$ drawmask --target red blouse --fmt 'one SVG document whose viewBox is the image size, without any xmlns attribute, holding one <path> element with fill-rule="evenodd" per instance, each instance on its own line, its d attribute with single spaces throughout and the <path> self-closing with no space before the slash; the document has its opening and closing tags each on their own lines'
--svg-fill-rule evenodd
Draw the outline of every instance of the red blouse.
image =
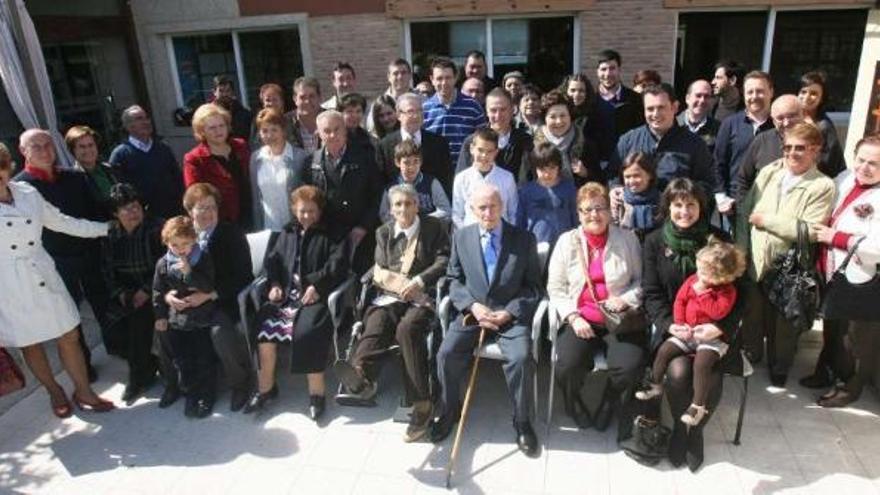
<svg viewBox="0 0 880 495">
<path fill-rule="evenodd" d="M 201 143 L 184 155 L 183 168 L 184 183 L 186 187 L 198 182 L 204 182 L 212 184 L 219 190 L 222 199 L 219 212 L 219 219 L 238 223 L 243 214 L 248 215 L 246 210 L 250 205 L 242 204 L 242 197 L 248 197 L 250 193 L 249 176 L 249 165 L 250 155 L 248 147 L 245 141 L 239 138 L 231 138 L 230 143 L 231 149 L 230 160 L 237 161 L 238 173 L 234 174 L 225 168 L 218 158 L 211 154 L 209 146 L 205 143 Z"/>
<path fill-rule="evenodd" d="M 709 323 L 715 323 L 721 320 L 729 314 L 735 305 L 737 294 L 737 290 L 733 284 L 728 284 L 707 288 L 704 292 L 697 293 L 693 287 L 698 280 L 698 275 L 694 274 L 687 278 L 680 288 L 676 296 L 673 307 L 673 316 L 675 324 L 686 324 L 692 326 Z"/>
<path fill-rule="evenodd" d="M 604 275 L 604 251 L 608 237 L 607 232 L 599 236 L 583 233 L 581 235 L 586 239 L 588 248 L 584 256 L 589 264 L 586 276 L 590 278 L 600 303 L 609 297 Z M 604 318 L 592 293 L 589 288 L 589 284 L 585 282 L 584 286 L 578 300 L 578 313 L 590 323 L 604 325 Z M 579 249 L 583 246 L 579 242 Z"/>
</svg>

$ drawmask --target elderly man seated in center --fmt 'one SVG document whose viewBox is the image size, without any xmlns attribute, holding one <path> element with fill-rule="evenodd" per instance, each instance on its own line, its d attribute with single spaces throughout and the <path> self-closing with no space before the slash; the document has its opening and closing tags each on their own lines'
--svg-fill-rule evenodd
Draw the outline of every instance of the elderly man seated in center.
<svg viewBox="0 0 880 495">
<path fill-rule="evenodd" d="M 381 356 L 395 340 L 400 347 L 406 371 L 404 381 L 413 403 L 411 418 L 404 439 L 408 443 L 424 437 L 431 422 L 432 414 L 428 382 L 429 378 L 427 340 L 435 314 L 433 303 L 434 286 L 445 272 L 449 258 L 449 240 L 445 223 L 434 217 L 419 215 L 419 194 L 411 184 L 400 184 L 391 187 L 388 194 L 393 220 L 377 228 L 373 282 L 379 292 L 365 313 L 363 333 L 353 350 L 350 361 L 337 361 L 335 368 L 341 382 L 353 393 L 364 399 L 372 398 L 375 394 Z"/>
<path fill-rule="evenodd" d="M 450 297 L 456 316 L 445 336 L 437 355 L 438 374 L 441 384 L 442 409 L 432 425 L 431 440 L 438 443 L 450 434 L 461 413 L 461 382 L 469 367 L 482 329 L 486 330 L 488 339 L 497 340 L 505 359 L 503 367 L 511 400 L 514 406 L 513 422 L 518 448 L 529 457 L 539 455 L 537 439 L 529 421 L 530 397 L 526 389 L 534 369 L 530 351 L 531 344 L 530 324 L 541 295 L 541 272 L 534 235 L 502 220 L 503 203 L 499 189 L 489 182 L 475 186 L 469 200 L 470 209 L 478 222 L 459 228 L 454 234 L 452 252 L 447 275 L 450 279 Z"/>
</svg>

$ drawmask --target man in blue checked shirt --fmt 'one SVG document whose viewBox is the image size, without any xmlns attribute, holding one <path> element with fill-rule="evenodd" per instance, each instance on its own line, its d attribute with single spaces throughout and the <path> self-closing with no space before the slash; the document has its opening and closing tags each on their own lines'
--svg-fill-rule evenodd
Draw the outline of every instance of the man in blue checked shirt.
<svg viewBox="0 0 880 495">
<path fill-rule="evenodd" d="M 430 131 L 443 136 L 449 141 L 450 151 L 453 164 L 457 162 L 463 141 L 479 127 L 487 125 L 487 120 L 484 110 L 478 102 L 471 98 L 460 93 L 455 87 L 456 71 L 456 66 L 449 58 L 439 57 L 432 60 L 430 76 L 436 93 L 423 103 L 424 119 L 424 128 Z"/>
</svg>

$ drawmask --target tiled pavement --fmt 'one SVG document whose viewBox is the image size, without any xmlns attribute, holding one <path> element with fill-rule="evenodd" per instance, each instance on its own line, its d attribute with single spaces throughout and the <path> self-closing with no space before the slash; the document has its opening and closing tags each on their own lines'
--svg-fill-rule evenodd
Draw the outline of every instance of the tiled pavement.
<svg viewBox="0 0 880 495">
<path fill-rule="evenodd" d="M 390 421 L 399 388 L 395 366 L 387 366 L 378 408 L 366 409 L 344 408 L 331 404 L 324 425 L 315 425 L 302 413 L 307 405 L 304 378 L 285 374 L 280 377 L 282 395 L 261 418 L 229 413 L 226 392 L 211 419 L 196 421 L 183 418 L 181 402 L 168 410 L 157 409 L 158 387 L 132 406 L 107 415 L 80 413 L 62 422 L 50 415 L 46 393 L 37 390 L 0 416 L 0 493 L 102 494 L 402 494 L 445 493 L 443 469 L 451 447 L 451 439 L 436 447 L 428 443 L 404 444 L 400 438 L 406 426 Z M 697 474 L 662 463 L 656 468 L 643 467 L 616 450 L 612 432 L 576 431 L 559 408 L 549 435 L 543 422 L 537 428 L 545 449 L 539 459 L 527 459 L 515 450 L 503 378 L 499 365 L 490 362 L 481 367 L 478 391 L 459 461 L 454 492 L 473 494 L 661 494 L 665 493 L 708 494 L 767 493 L 859 494 L 880 492 L 880 402 L 870 392 L 853 408 L 831 411 L 812 406 L 813 392 L 798 387 L 794 379 L 788 390 L 768 388 L 765 370 L 759 367 L 751 385 L 742 446 L 732 446 L 739 392 L 739 379 L 727 379 L 723 405 L 706 429 L 706 464 Z M 123 386 L 114 382 L 125 376 L 125 364 L 97 350 L 95 358 L 102 375 L 96 387 L 108 397 L 119 400 Z M 821 336 L 813 332 L 804 339 L 793 379 L 808 371 Z M 541 401 L 546 401 L 546 368 L 541 371 Z"/>
</svg>

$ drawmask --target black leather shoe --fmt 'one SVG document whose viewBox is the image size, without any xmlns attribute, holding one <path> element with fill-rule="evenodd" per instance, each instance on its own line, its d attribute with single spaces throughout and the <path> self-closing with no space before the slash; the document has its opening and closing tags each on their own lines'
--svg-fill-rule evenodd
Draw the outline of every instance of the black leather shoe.
<svg viewBox="0 0 880 495">
<path fill-rule="evenodd" d="M 367 380 L 348 362 L 344 360 L 337 360 L 333 366 L 334 371 L 340 381 L 351 393 L 356 394 L 360 393 L 367 385 Z"/>
<path fill-rule="evenodd" d="M 571 418 L 579 429 L 589 429 L 592 425 L 592 419 L 583 403 L 576 397 L 564 397 L 565 401 L 564 405 L 566 414 Z"/>
<path fill-rule="evenodd" d="M 537 438 L 533 429 L 529 422 L 517 423 L 514 425 L 516 433 L 516 440 L 518 448 L 528 457 L 534 458 L 539 456 L 540 452 Z"/>
<path fill-rule="evenodd" d="M 804 377 L 799 380 L 799 384 L 805 388 L 816 389 L 823 389 L 831 387 L 834 383 L 833 380 L 828 372 L 814 372 L 813 374 Z"/>
<path fill-rule="evenodd" d="M 444 414 L 437 417 L 432 421 L 430 431 L 430 442 L 437 443 L 441 442 L 449 436 L 453 429 L 458 419 L 449 414 Z"/>
<path fill-rule="evenodd" d="M 230 402 L 230 412 L 236 412 L 242 410 L 242 409 L 248 401 L 250 397 L 249 389 L 233 389 L 231 393 Z"/>
<path fill-rule="evenodd" d="M 125 388 L 122 397 L 123 403 L 124 401 L 127 406 L 131 406 L 144 392 L 144 388 L 137 384 L 133 383 L 129 383 Z"/>
<path fill-rule="evenodd" d="M 787 374 L 782 374 L 770 372 L 770 383 L 775 387 L 781 388 L 785 388 L 787 380 Z"/>
<path fill-rule="evenodd" d="M 325 396 L 321 395 L 310 395 L 309 415 L 312 420 L 316 421 L 324 414 L 325 410 Z"/>
<path fill-rule="evenodd" d="M 194 398 L 188 397 L 186 399 L 184 413 L 186 417 L 193 418 L 197 417 L 198 413 L 198 400 Z"/>
<path fill-rule="evenodd" d="M 277 397 L 278 393 L 277 385 L 274 385 L 267 393 L 260 393 L 259 391 L 255 391 L 247 402 L 243 407 L 243 414 L 249 414 L 256 411 L 262 410 L 268 401 Z"/>
<path fill-rule="evenodd" d="M 196 418 L 203 419 L 208 417 L 212 414 L 214 405 L 214 401 L 207 399 L 200 399 L 196 401 Z"/>
<path fill-rule="evenodd" d="M 166 387 L 158 403 L 158 407 L 163 409 L 169 407 L 177 401 L 181 395 L 179 389 L 176 387 Z"/>
</svg>

